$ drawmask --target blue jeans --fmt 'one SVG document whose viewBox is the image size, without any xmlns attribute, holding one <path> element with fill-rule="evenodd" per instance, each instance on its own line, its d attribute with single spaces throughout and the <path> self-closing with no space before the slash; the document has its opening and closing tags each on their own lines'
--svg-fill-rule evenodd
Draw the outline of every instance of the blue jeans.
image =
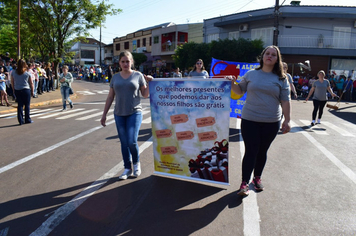
<svg viewBox="0 0 356 236">
<path fill-rule="evenodd" d="M 37 96 L 37 92 L 38 86 L 39 81 L 37 80 L 32 81 L 34 82 L 34 96 Z"/>
<path fill-rule="evenodd" d="M 18 104 L 17 111 L 17 116 L 19 124 L 21 125 L 25 123 L 31 123 L 30 114 L 30 107 L 31 93 L 30 89 L 23 89 L 21 90 L 15 90 L 15 94 L 17 99 Z M 25 121 L 23 118 L 23 106 L 25 106 Z"/>
<path fill-rule="evenodd" d="M 46 86 L 47 88 L 47 79 L 44 78 L 43 81 L 42 88 L 42 92 L 43 92 L 47 91 Z"/>
<path fill-rule="evenodd" d="M 139 148 L 137 140 L 138 140 L 138 136 L 140 128 L 142 121 L 142 112 L 137 112 L 127 116 L 120 116 L 114 115 L 115 119 L 116 126 L 121 144 L 121 150 L 123 158 L 124 164 L 124 169 L 132 169 L 131 163 L 135 164 L 139 162 Z M 132 156 L 132 162 L 130 161 Z"/>
<path fill-rule="evenodd" d="M 68 103 L 71 104 L 72 104 L 72 102 L 70 98 L 69 97 L 69 89 L 71 89 L 67 86 L 62 86 L 61 88 L 61 92 L 63 105 L 63 109 L 66 109 L 66 101 L 70 102 Z"/>
</svg>

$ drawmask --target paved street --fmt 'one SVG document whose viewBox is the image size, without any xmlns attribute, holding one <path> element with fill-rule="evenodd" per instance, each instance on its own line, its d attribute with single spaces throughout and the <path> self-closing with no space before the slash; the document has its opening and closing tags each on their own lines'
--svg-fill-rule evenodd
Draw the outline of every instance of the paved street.
<svg viewBox="0 0 356 236">
<path fill-rule="evenodd" d="M 99 120 L 101 116 L 108 91 L 108 84 L 75 81 L 73 85 L 76 95 L 73 109 L 62 112 L 59 91 L 46 95 L 31 110 L 32 124 L 18 126 L 15 109 L 1 108 L 0 113 L 1 150 L 0 167 L 0 236 L 11 235 L 178 235 L 316 235 L 356 235 L 356 161 L 354 148 L 356 141 L 356 103 L 341 103 L 338 111 L 325 108 L 322 123 L 310 128 L 312 102 L 292 100 L 292 131 L 286 135 L 279 134 L 270 149 L 263 177 L 265 191 L 258 193 L 251 191 L 248 197 L 242 198 L 235 194 L 240 185 L 241 163 L 244 148 L 240 130 L 240 119 L 230 118 L 230 139 L 229 186 L 195 182 L 163 177 L 154 173 L 149 99 L 143 99 L 143 122 L 139 136 L 140 155 L 143 173 L 140 177 L 121 181 L 117 178 L 123 170 L 119 141 L 111 110 L 108 115 L 107 127 L 101 127 Z M 46 99 L 54 101 L 46 103 Z"/>
</svg>

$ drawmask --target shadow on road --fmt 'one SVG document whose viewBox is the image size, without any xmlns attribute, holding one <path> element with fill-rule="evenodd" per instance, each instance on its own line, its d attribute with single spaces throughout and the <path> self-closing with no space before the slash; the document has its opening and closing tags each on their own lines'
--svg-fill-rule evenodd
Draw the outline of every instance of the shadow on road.
<svg viewBox="0 0 356 236">
<path fill-rule="evenodd" d="M 235 192 L 222 195 L 222 191 L 227 191 L 220 188 L 195 183 L 156 176 L 148 176 L 147 178 L 137 179 L 128 179 L 119 183 L 117 178 L 111 179 L 94 195 L 89 198 L 65 219 L 50 235 L 103 235 L 107 236 L 114 235 L 189 235 L 213 222 L 226 207 L 233 208 L 237 207 L 242 203 L 242 199 L 238 199 Z M 60 190 L 17 199 L 6 202 L 0 203 L 0 219 L 16 214 L 27 214 L 0 224 L 0 229 L 9 228 L 9 235 L 28 235 L 37 229 L 58 208 L 74 198 L 78 193 L 92 183 L 88 183 Z M 196 202 L 218 193 L 223 196 L 205 205 Z"/>
<path fill-rule="evenodd" d="M 348 109 L 356 107 L 356 105 L 352 104 L 352 105 L 350 104 L 347 106 L 346 107 L 343 103 L 342 107 L 341 105 L 338 110 L 329 109 L 329 112 L 334 115 L 341 119 L 345 120 L 351 123 L 356 124 L 356 118 L 355 120 L 356 114 L 356 113 L 352 112 L 349 112 Z"/>
</svg>

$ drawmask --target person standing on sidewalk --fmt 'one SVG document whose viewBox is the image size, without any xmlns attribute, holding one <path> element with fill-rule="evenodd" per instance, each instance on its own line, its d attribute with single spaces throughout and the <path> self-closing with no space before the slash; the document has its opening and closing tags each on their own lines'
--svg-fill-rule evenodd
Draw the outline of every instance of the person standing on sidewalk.
<svg viewBox="0 0 356 236">
<path fill-rule="evenodd" d="M 73 77 L 71 73 L 69 72 L 68 71 L 68 66 L 66 65 L 64 65 L 62 69 L 63 71 L 59 78 L 60 88 L 61 86 L 61 92 L 63 104 L 63 110 L 61 111 L 65 111 L 66 109 L 66 103 L 68 100 L 71 110 L 73 107 L 73 103 L 69 97 L 70 96 L 71 84 L 73 81 Z"/>
<path fill-rule="evenodd" d="M 312 114 L 312 119 L 311 126 L 314 126 L 316 123 L 316 118 L 318 112 L 318 117 L 317 124 L 320 124 L 320 121 L 322 117 L 323 111 L 324 108 L 328 99 L 327 96 L 327 91 L 329 92 L 332 97 L 338 96 L 331 90 L 331 89 L 329 81 L 326 79 L 324 79 L 326 73 L 322 70 L 318 72 L 317 77 L 318 75 L 318 80 L 315 81 L 306 99 L 307 102 L 311 96 L 312 94 L 313 96 L 313 104 L 314 108 Z"/>
<path fill-rule="evenodd" d="M 28 63 L 27 66 L 27 71 L 31 76 L 32 82 L 34 86 L 34 89 L 33 98 L 36 98 L 36 85 L 35 87 L 36 79 L 36 71 L 35 73 L 33 69 L 34 67 L 33 63 Z"/>
<path fill-rule="evenodd" d="M 116 126 L 121 144 L 121 149 L 124 165 L 124 172 L 118 177 L 121 179 L 126 179 L 133 174 L 137 178 L 141 173 L 141 169 L 139 155 L 138 136 L 142 120 L 142 107 L 139 92 L 146 99 L 149 95 L 148 81 L 152 81 L 153 77 L 144 75 L 139 72 L 134 70 L 134 63 L 132 53 L 125 51 L 120 53 L 119 58 L 120 72 L 114 75 L 111 81 L 109 93 L 106 101 L 101 121 L 101 125 L 105 127 L 106 125 L 106 116 L 115 98 L 115 105 L 114 114 Z"/>
<path fill-rule="evenodd" d="M 46 66 L 44 63 L 41 67 L 41 71 L 43 79 L 44 79 L 43 82 L 42 89 L 43 93 L 48 92 L 47 90 L 48 80 L 48 79 L 45 68 Z"/>
<path fill-rule="evenodd" d="M 113 71 L 110 65 L 107 70 L 108 82 L 110 83 L 113 76 Z"/>
<path fill-rule="evenodd" d="M 17 112 L 17 116 L 19 124 L 21 125 L 25 123 L 31 123 L 33 122 L 30 117 L 30 102 L 34 92 L 34 89 L 32 81 L 31 76 L 27 71 L 27 66 L 26 62 L 22 59 L 18 60 L 16 71 L 14 69 L 11 74 L 11 83 L 18 102 Z M 23 119 L 23 106 L 25 106 L 25 119 Z"/>
<path fill-rule="evenodd" d="M 49 61 L 46 65 L 45 72 L 46 72 L 47 80 L 46 78 L 47 83 L 46 86 L 46 91 L 49 92 L 50 90 L 54 91 L 53 86 L 53 76 L 51 64 Z"/>
<path fill-rule="evenodd" d="M 38 95 L 42 95 L 43 92 L 42 87 L 43 89 L 44 77 L 42 75 L 41 65 L 40 64 L 36 64 L 36 69 L 38 73 L 39 80 L 38 84 L 38 88 L 37 93 Z"/>
<path fill-rule="evenodd" d="M 352 88 L 353 82 L 351 78 L 351 74 L 344 83 L 344 92 L 343 90 L 344 95 L 344 99 L 348 102 L 352 101 Z"/>
<path fill-rule="evenodd" d="M 235 76 L 229 76 L 226 78 L 232 80 L 231 86 L 233 91 L 237 94 L 241 95 L 247 92 L 246 102 L 242 109 L 241 128 L 241 132 L 245 146 L 245 152 L 242 164 L 242 181 L 237 195 L 246 196 L 249 194 L 249 182 L 253 171 L 254 176 L 252 183 L 257 191 L 265 190 L 260 179 L 267 160 L 267 152 L 271 144 L 275 138 L 280 128 L 283 134 L 289 132 L 291 128 L 290 123 L 290 87 L 286 75 L 284 74 L 280 50 L 277 46 L 268 46 L 262 51 L 258 68 L 249 71 L 242 77 L 241 81 L 237 85 Z M 284 117 L 281 129 L 282 113 Z"/>
<path fill-rule="evenodd" d="M 31 66 L 33 74 L 35 78 L 34 83 L 34 93 L 33 98 L 38 98 L 37 92 L 38 94 L 38 89 L 39 77 L 38 72 L 36 68 L 36 64 L 34 63 L 33 62 Z"/>
<path fill-rule="evenodd" d="M 0 65 L 0 88 L 1 102 L 1 106 L 5 106 L 5 104 L 3 104 L 3 99 L 6 103 L 6 106 L 11 106 L 12 104 L 8 102 L 7 94 L 6 89 L 6 75 L 4 73 L 4 67 L 1 67 Z"/>
<path fill-rule="evenodd" d="M 298 97 L 293 81 L 292 77 L 291 76 L 288 72 L 288 64 L 285 62 L 283 62 L 283 68 L 284 72 L 288 78 L 289 83 L 290 87 L 291 90 L 294 95 L 294 98 L 297 99 Z"/>
</svg>

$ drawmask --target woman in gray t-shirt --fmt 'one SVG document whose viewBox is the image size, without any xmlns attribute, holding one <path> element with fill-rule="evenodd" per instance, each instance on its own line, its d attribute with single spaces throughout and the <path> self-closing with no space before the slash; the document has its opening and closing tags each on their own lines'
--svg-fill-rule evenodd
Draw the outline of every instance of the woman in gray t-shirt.
<svg viewBox="0 0 356 236">
<path fill-rule="evenodd" d="M 331 95 L 333 97 L 337 96 L 331 89 L 329 81 L 326 79 L 324 79 L 326 73 L 322 70 L 317 73 L 318 79 L 313 84 L 312 88 L 310 90 L 306 99 L 307 102 L 311 96 L 314 92 L 313 99 L 313 104 L 314 108 L 312 114 L 312 120 L 311 125 L 314 126 L 315 124 L 315 120 L 318 112 L 318 117 L 317 124 L 320 124 L 320 122 L 323 112 L 323 110 L 327 101 L 327 90 Z"/>
<path fill-rule="evenodd" d="M 205 69 L 204 64 L 202 59 L 198 59 L 195 64 L 193 70 L 189 73 L 188 77 L 200 77 L 209 78 L 209 74 Z"/>
<path fill-rule="evenodd" d="M 241 132 L 245 146 L 245 152 L 242 165 L 242 182 L 237 195 L 246 196 L 249 194 L 249 180 L 253 171 L 254 177 L 252 182 L 256 191 L 262 191 L 264 188 L 261 182 L 261 176 L 267 160 L 267 152 L 271 144 L 275 138 L 281 126 L 281 118 L 283 113 L 284 119 L 282 126 L 282 132 L 285 133 L 289 132 L 291 128 L 290 123 L 290 87 L 287 78 L 283 71 L 280 51 L 277 46 L 268 46 L 262 51 L 261 56 L 260 65 L 257 69 L 249 71 L 242 77 L 241 82 L 237 84 L 235 76 L 227 77 L 232 80 L 231 86 L 233 91 L 237 94 L 241 95 L 247 92 L 245 105 L 243 106 L 241 120 Z"/>
<path fill-rule="evenodd" d="M 14 69 L 11 74 L 11 84 L 18 103 L 17 112 L 17 116 L 19 124 L 21 125 L 25 123 L 32 123 L 30 116 L 30 100 L 33 95 L 34 91 L 33 83 L 30 75 L 27 71 L 27 63 L 23 59 L 19 59 L 17 63 L 17 67 L 15 71 Z M 23 106 L 25 106 L 25 120 L 23 117 Z"/>
<path fill-rule="evenodd" d="M 132 69 L 134 69 L 132 53 L 125 51 L 120 53 L 119 58 L 120 72 L 114 75 L 110 83 L 110 88 L 101 120 L 101 123 L 105 128 L 106 124 L 106 116 L 115 98 L 115 104 L 114 115 L 116 126 L 121 144 L 121 149 L 124 165 L 124 172 L 118 177 L 121 179 L 126 179 L 133 174 L 135 178 L 141 174 L 141 169 L 139 159 L 138 135 L 142 120 L 142 109 L 139 92 L 146 99 L 149 95 L 149 90 L 147 82 L 152 80 L 153 76 L 146 76 Z M 133 165 L 133 171 L 132 168 L 132 163 Z"/>
</svg>

